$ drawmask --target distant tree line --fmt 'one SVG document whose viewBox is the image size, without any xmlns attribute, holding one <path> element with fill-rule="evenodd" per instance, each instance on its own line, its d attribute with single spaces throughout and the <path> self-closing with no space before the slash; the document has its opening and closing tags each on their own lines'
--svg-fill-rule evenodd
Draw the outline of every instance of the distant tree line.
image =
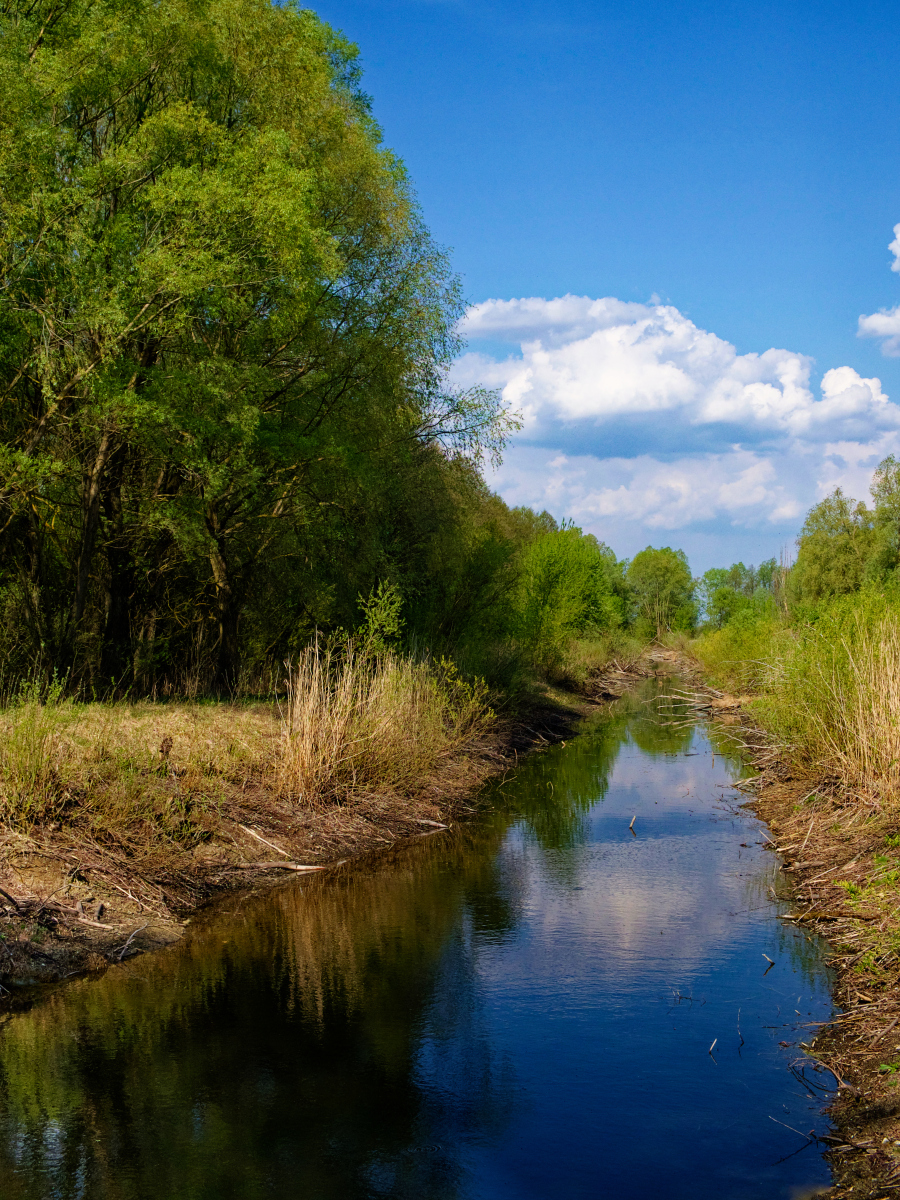
<svg viewBox="0 0 900 1200">
<path fill-rule="evenodd" d="M 697 593 L 703 625 L 714 630 L 774 614 L 793 622 L 814 620 L 819 609 L 837 597 L 848 597 L 872 588 L 889 597 L 900 598 L 900 462 L 890 455 L 876 467 L 871 488 L 871 505 L 849 498 L 839 487 L 810 509 L 797 540 L 797 554 L 792 564 L 770 559 L 753 568 L 738 562 L 729 568 L 708 570 L 698 582 Z"/>
</svg>

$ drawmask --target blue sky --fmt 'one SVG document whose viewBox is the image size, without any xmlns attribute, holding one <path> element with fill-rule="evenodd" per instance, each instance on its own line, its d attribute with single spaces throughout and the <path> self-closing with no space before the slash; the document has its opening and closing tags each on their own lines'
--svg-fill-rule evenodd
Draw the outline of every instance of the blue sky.
<svg viewBox="0 0 900 1200">
<path fill-rule="evenodd" d="M 900 275 L 888 247 L 900 218 L 900 90 L 896 85 L 897 7 L 879 3 L 613 3 L 440 0 L 329 1 L 316 10 L 359 45 L 368 89 L 388 144 L 405 159 L 435 238 L 450 248 L 472 305 L 470 354 L 458 365 L 459 379 L 501 386 L 528 418 L 492 482 L 506 498 L 573 517 L 627 556 L 649 543 L 684 546 L 695 568 L 766 557 L 792 541 L 810 504 L 838 483 L 859 497 L 878 458 L 900 447 L 900 317 L 875 315 L 900 305 Z M 858 336 L 861 315 L 872 319 Z"/>
</svg>

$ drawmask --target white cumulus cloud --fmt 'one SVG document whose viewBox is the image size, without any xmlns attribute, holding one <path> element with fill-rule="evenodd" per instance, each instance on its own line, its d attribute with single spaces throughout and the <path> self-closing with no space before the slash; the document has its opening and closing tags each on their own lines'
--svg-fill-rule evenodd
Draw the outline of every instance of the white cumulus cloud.
<svg viewBox="0 0 900 1200">
<path fill-rule="evenodd" d="M 557 422 L 596 428 L 607 426 L 615 442 L 615 427 L 628 423 L 627 441 L 640 431 L 648 450 L 659 444 L 704 448 L 790 436 L 832 441 L 878 429 L 900 429 L 900 407 L 889 403 L 877 378 L 864 379 L 848 366 L 827 372 L 819 399 L 810 388 L 811 359 L 799 353 L 778 349 L 740 355 L 730 343 L 699 327 L 672 306 L 625 303 L 614 299 L 567 296 L 557 299 L 490 300 L 471 308 L 461 327 L 467 337 L 519 342 L 520 352 L 500 361 L 475 353 L 463 356 L 456 367 L 460 378 L 480 380 L 502 388 L 506 402 L 523 414 L 526 437 L 539 438 Z"/>
<path fill-rule="evenodd" d="M 469 309 L 460 329 L 475 345 L 454 366 L 458 381 L 500 388 L 507 404 L 521 413 L 524 423 L 493 481 L 509 502 L 548 508 L 558 516 L 572 517 L 627 554 L 664 531 L 673 544 L 687 544 L 689 530 L 733 539 L 735 530 L 789 541 L 809 506 L 839 482 L 860 485 L 883 455 L 900 450 L 900 407 L 884 395 L 879 378 L 865 378 L 848 365 L 827 370 L 818 389 L 811 384 L 813 360 L 797 352 L 776 348 L 740 355 L 732 344 L 697 326 L 674 306 L 567 295 L 553 299 L 488 300 Z M 900 343 L 900 308 L 893 333 Z M 510 347 L 506 355 L 495 353 L 498 342 Z M 478 340 L 489 345 L 492 353 L 479 352 Z"/>
<path fill-rule="evenodd" d="M 858 324 L 858 336 L 863 337 L 883 338 L 881 349 L 883 355 L 890 357 L 900 357 L 900 305 L 890 310 L 883 310 L 874 314 L 860 316 Z"/>
</svg>

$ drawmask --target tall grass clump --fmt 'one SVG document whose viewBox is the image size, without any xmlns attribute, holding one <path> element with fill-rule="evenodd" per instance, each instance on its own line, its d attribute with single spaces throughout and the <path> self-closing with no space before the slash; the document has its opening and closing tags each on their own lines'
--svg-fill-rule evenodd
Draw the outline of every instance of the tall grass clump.
<svg viewBox="0 0 900 1200">
<path fill-rule="evenodd" d="M 70 719 L 73 705 L 54 696 L 45 701 L 27 688 L 8 702 L 0 727 L 0 812 L 4 823 L 22 826 L 41 818 L 58 797 L 65 784 L 61 775 L 67 755 L 60 753 L 60 733 Z"/>
<path fill-rule="evenodd" d="M 874 589 L 834 600 L 820 609 L 815 620 L 798 630 L 758 706 L 759 715 L 774 734 L 791 747 L 797 760 L 809 767 L 823 769 L 837 776 L 846 786 L 894 803 L 900 798 L 900 607 Z"/>
<path fill-rule="evenodd" d="M 310 805 L 360 794 L 417 789 L 446 757 L 486 735 L 494 719 L 483 685 L 466 683 L 451 662 L 416 660 L 386 648 L 376 653 L 352 640 L 340 645 L 311 644 L 289 669 L 278 774 L 280 791 Z"/>
</svg>

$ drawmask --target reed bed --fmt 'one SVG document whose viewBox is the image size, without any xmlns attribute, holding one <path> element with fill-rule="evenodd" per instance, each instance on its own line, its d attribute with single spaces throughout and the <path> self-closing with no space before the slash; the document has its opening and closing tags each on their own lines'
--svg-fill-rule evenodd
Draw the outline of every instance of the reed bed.
<svg viewBox="0 0 900 1200">
<path fill-rule="evenodd" d="M 790 629 L 771 619 L 730 628 L 699 638 L 692 650 L 715 681 L 753 693 L 752 713 L 794 763 L 806 771 L 822 773 L 849 790 L 892 807 L 900 801 L 900 607 L 878 593 L 842 598 L 817 613 L 815 621 Z"/>
<path fill-rule="evenodd" d="M 836 626 L 830 622 L 798 639 L 792 654 L 772 673 L 771 694 L 760 708 L 776 732 L 798 750 L 809 767 L 825 768 L 850 789 L 866 792 L 893 805 L 900 799 L 900 614 L 890 611 L 871 623 L 866 613 L 856 612 Z"/>
<path fill-rule="evenodd" d="M 350 642 L 336 649 L 316 643 L 307 648 L 289 669 L 280 748 L 276 772 L 280 792 L 312 806 L 361 793 L 414 790 L 437 769 L 441 759 L 486 736 L 495 720 L 483 685 L 466 683 L 450 662 L 419 661 L 387 651 L 374 655 Z"/>
</svg>

